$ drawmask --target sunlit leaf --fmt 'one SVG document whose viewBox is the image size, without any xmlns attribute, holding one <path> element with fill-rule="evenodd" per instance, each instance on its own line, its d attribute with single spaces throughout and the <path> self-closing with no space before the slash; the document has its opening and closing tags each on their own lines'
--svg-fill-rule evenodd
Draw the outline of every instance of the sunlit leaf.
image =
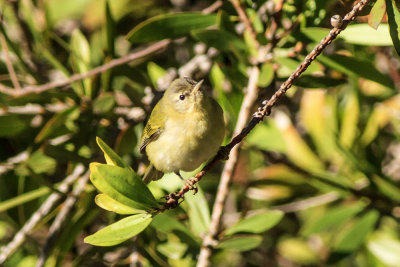
<svg viewBox="0 0 400 267">
<path fill-rule="evenodd" d="M 366 79 L 374 81 L 383 85 L 389 88 L 394 88 L 393 81 L 386 75 L 378 71 L 372 62 L 362 59 L 354 57 L 340 55 L 336 54 L 337 55 L 326 56 L 320 55 L 317 60 L 329 67 L 345 74 L 349 75 L 354 76 L 354 75 L 362 77 Z M 366 26 L 373 31 L 368 25 Z"/>
<path fill-rule="evenodd" d="M 400 266 L 400 241 L 387 235 L 383 233 L 374 233 L 371 238 L 368 242 L 367 246 L 369 251 L 374 255 L 382 262 L 388 266 Z"/>
<path fill-rule="evenodd" d="M 165 70 L 160 66 L 153 62 L 149 62 L 147 65 L 147 69 L 149 76 L 150 80 L 151 80 L 154 87 L 157 88 L 158 88 L 158 82 L 157 84 L 158 79 L 162 77 L 166 74 L 166 70 Z"/>
<path fill-rule="evenodd" d="M 128 167 L 128 165 L 111 149 L 101 138 L 97 137 L 96 136 L 96 141 L 99 146 L 103 152 L 106 160 L 107 164 L 120 167 Z"/>
<path fill-rule="evenodd" d="M 379 217 L 379 213 L 375 210 L 370 210 L 361 218 L 338 240 L 334 246 L 335 251 L 340 252 L 351 252 L 359 248 L 363 243 L 367 236 L 373 229 L 376 222 Z"/>
<path fill-rule="evenodd" d="M 238 251 L 246 251 L 251 250 L 260 246 L 262 241 L 262 237 L 257 235 L 248 235 L 244 236 L 234 236 L 227 239 L 222 240 L 215 248 L 224 249 Z"/>
<path fill-rule="evenodd" d="M 120 203 L 112 198 L 105 194 L 99 194 L 95 197 L 95 201 L 98 206 L 106 210 L 114 212 L 120 214 L 130 214 L 145 213 L 143 212 L 145 211 L 141 210 L 134 209 L 121 203 Z"/>
<path fill-rule="evenodd" d="M 91 163 L 90 166 L 91 173 L 90 178 L 92 182 L 99 190 L 115 200 L 134 209 L 149 211 L 159 206 L 146 185 L 142 182 L 141 178 L 130 169 L 98 163 Z"/>
<path fill-rule="evenodd" d="M 392 46 L 392 41 L 390 37 L 388 24 L 380 24 L 376 30 L 372 29 L 367 23 L 363 24 L 349 25 L 340 35 L 345 41 L 352 44 L 372 46 Z"/>
<path fill-rule="evenodd" d="M 306 237 L 314 233 L 318 233 L 326 231 L 334 231 L 334 229 L 339 227 L 348 220 L 360 212 L 365 208 L 365 205 L 361 203 L 354 203 L 354 204 L 343 206 L 329 208 L 326 212 L 322 217 L 318 219 L 313 221 L 313 223 L 306 225 L 302 232 Z"/>
<path fill-rule="evenodd" d="M 185 209 L 189 216 L 189 220 L 192 232 L 198 236 L 200 236 L 206 232 L 210 223 L 210 213 L 207 202 L 205 198 L 204 193 L 200 190 L 196 195 L 191 194 L 185 195 L 185 202 L 187 205 Z"/>
<path fill-rule="evenodd" d="M 241 220 L 233 226 L 229 228 L 225 231 L 225 235 L 230 235 L 241 232 L 253 233 L 257 234 L 266 231 L 274 226 L 279 223 L 283 216 L 283 212 L 276 210 L 267 211 L 259 214 L 257 214 Z"/>
<path fill-rule="evenodd" d="M 167 257 L 171 259 L 179 259 L 183 256 L 186 251 L 188 247 L 187 244 L 175 242 L 170 242 L 164 243 L 157 246 L 157 250 L 161 253 Z"/>
<path fill-rule="evenodd" d="M 372 9 L 368 17 L 368 23 L 372 28 L 377 29 L 383 18 L 386 11 L 386 5 L 385 0 L 377 0 Z"/>
<path fill-rule="evenodd" d="M 123 219 L 100 230 L 94 234 L 89 236 L 84 239 L 84 242 L 97 246 L 111 246 L 119 244 L 135 236 L 144 230 L 150 224 L 152 220 L 152 216 L 149 214 L 136 214 Z"/>
<path fill-rule="evenodd" d="M 289 260 L 302 265 L 309 265 L 316 264 L 318 260 L 318 257 L 315 251 L 311 248 L 309 244 L 303 240 L 299 238 L 289 238 L 291 239 L 286 239 L 278 243 L 278 250 L 281 255 Z"/>
</svg>

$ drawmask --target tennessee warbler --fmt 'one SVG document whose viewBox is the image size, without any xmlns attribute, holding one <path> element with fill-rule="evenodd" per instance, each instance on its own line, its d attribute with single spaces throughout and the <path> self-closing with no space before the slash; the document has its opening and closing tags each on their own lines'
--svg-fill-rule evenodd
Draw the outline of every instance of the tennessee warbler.
<svg viewBox="0 0 400 267">
<path fill-rule="evenodd" d="M 174 80 L 169 86 L 160 100 L 153 109 L 149 119 L 143 131 L 140 143 L 140 152 L 147 154 L 150 163 L 143 178 L 145 183 L 160 179 L 164 173 L 174 172 L 182 179 L 179 171 L 193 171 L 206 161 L 216 154 L 223 140 L 225 132 L 225 127 L 222 109 L 216 101 L 206 94 L 202 88 L 203 80 L 197 82 L 191 79 L 185 77 Z"/>
</svg>

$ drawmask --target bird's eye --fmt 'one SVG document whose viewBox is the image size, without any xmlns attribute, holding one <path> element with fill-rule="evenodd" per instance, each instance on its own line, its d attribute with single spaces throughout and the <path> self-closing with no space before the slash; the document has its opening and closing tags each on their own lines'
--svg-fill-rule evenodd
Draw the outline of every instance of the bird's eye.
<svg viewBox="0 0 400 267">
<path fill-rule="evenodd" d="M 183 94 L 179 96 L 180 100 L 184 100 L 185 98 L 185 94 L 184 96 Z"/>
</svg>

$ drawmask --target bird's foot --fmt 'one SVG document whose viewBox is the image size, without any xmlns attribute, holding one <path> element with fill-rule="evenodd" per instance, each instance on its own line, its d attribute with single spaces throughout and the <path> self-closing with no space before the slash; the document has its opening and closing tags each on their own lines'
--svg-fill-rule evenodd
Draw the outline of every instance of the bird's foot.
<svg viewBox="0 0 400 267">
<path fill-rule="evenodd" d="M 185 181 L 185 186 L 186 186 L 190 189 L 188 190 L 192 190 L 194 193 L 195 195 L 198 191 L 197 180 L 195 177 L 192 177 L 186 180 Z"/>
<path fill-rule="evenodd" d="M 228 160 L 229 158 L 230 149 L 229 149 L 225 146 L 221 146 L 218 151 L 217 154 L 220 159 L 224 160 Z"/>
</svg>

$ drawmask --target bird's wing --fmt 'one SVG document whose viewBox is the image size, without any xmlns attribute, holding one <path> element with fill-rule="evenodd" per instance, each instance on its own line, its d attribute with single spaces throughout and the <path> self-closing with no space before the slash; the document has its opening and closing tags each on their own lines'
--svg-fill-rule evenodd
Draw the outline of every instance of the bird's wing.
<svg viewBox="0 0 400 267">
<path fill-rule="evenodd" d="M 161 105 L 160 106 L 158 102 L 157 104 L 154 108 L 146 125 L 143 131 L 142 136 L 140 142 L 140 153 L 144 154 L 146 146 L 151 142 L 155 140 L 159 137 L 163 130 L 165 123 L 165 116 L 166 115 L 162 114 Z"/>
</svg>

